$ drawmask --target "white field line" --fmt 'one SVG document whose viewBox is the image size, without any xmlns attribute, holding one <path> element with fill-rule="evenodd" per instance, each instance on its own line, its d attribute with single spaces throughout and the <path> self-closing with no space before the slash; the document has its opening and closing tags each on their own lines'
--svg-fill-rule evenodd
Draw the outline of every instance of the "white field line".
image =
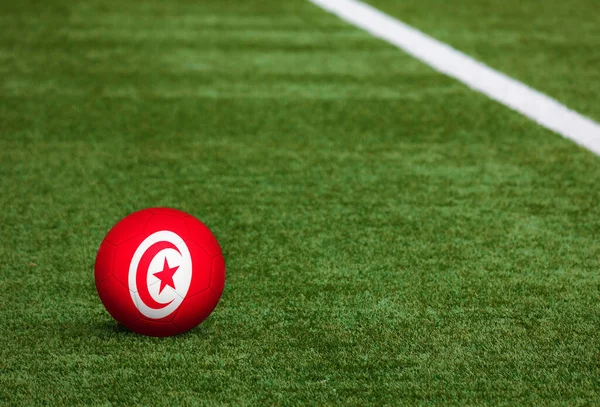
<svg viewBox="0 0 600 407">
<path fill-rule="evenodd" d="M 377 37 L 390 43 L 442 73 L 458 80 L 471 88 L 484 94 L 490 98 L 505 105 L 547 128 L 600 155 L 600 124 L 568 108 L 554 99 L 504 74 L 499 72 L 445 44 L 390 16 L 368 5 L 356 0 L 308 0 L 313 3 Z"/>
</svg>

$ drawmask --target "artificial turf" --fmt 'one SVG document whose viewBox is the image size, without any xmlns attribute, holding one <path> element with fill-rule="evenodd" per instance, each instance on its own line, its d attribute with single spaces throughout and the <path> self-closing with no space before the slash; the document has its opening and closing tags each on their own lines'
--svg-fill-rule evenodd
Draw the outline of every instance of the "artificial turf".
<svg viewBox="0 0 600 407">
<path fill-rule="evenodd" d="M 8 405 L 56 404 L 71 405 L 306 405 L 591 405 L 600 403 L 600 159 L 586 151 L 442 75 L 304 1 L 85 1 L 25 1 L 1 4 L 0 83 L 0 403 Z M 120 329 L 100 304 L 93 281 L 94 255 L 104 235 L 118 219 L 140 208 L 171 205 L 203 219 L 221 241 L 227 265 L 227 283 L 221 302 L 210 319 L 185 335 L 162 339 L 143 337 Z"/>
<path fill-rule="evenodd" d="M 600 54 L 598 50 L 600 42 L 600 6 L 596 0 L 546 0 L 542 2 L 533 0 L 464 0 L 456 1 L 434 0 L 407 1 L 387 0 L 367 0 L 370 4 L 499 70 L 559 100 L 577 111 L 600 121 L 600 104 L 597 99 L 600 94 Z"/>
</svg>

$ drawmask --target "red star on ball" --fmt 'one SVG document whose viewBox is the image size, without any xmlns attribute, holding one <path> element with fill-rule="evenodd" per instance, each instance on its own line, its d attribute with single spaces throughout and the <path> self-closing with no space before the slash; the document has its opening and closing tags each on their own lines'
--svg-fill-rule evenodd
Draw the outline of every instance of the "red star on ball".
<svg viewBox="0 0 600 407">
<path fill-rule="evenodd" d="M 160 294 L 164 288 L 168 285 L 174 289 L 175 289 L 173 280 L 173 276 L 179 267 L 178 266 L 171 268 L 168 263 L 166 256 L 164 260 L 163 270 L 159 272 L 153 273 L 154 276 L 161 280 L 160 286 L 159 293 Z"/>
</svg>

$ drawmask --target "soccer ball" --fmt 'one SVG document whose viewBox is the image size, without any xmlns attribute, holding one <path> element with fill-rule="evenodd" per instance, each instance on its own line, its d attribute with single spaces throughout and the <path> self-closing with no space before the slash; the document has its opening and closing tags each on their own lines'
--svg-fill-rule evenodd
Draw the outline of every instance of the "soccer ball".
<svg viewBox="0 0 600 407">
<path fill-rule="evenodd" d="M 100 299 L 112 317 L 124 326 L 137 333 L 153 336 L 167 336 L 179 334 L 195 327 L 208 317 L 218 303 L 224 287 L 225 275 L 225 264 L 221 249 L 215 237 L 205 225 L 189 214 L 170 208 L 149 208 L 131 214 L 120 221 L 109 231 L 100 246 L 95 263 L 95 282 Z"/>
</svg>

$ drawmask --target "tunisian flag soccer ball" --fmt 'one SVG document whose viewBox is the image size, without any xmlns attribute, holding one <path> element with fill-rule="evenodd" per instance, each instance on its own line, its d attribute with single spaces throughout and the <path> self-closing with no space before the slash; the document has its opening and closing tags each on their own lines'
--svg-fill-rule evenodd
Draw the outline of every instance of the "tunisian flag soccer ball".
<svg viewBox="0 0 600 407">
<path fill-rule="evenodd" d="M 108 233 L 100 246 L 95 263 L 95 281 L 100 298 L 108 311 L 117 321 L 131 330 L 141 334 L 153 336 L 166 336 L 179 334 L 195 327 L 208 317 L 218 303 L 224 287 L 225 265 L 221 249 L 215 237 L 205 225 L 189 214 L 169 208 L 151 208 L 136 212 L 119 221 Z"/>
</svg>

